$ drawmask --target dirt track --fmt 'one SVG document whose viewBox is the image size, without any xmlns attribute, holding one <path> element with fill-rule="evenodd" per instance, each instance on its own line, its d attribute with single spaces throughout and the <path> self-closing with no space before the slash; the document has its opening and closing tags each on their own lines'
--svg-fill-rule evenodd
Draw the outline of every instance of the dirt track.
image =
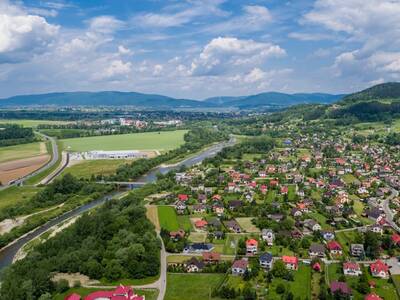
<svg viewBox="0 0 400 300">
<path fill-rule="evenodd" d="M 16 160 L 8 162 L 0 163 L 0 182 L 7 183 L 13 180 L 17 179 L 30 173 L 38 169 L 50 160 L 50 155 L 46 154 L 29 158 Z"/>
</svg>

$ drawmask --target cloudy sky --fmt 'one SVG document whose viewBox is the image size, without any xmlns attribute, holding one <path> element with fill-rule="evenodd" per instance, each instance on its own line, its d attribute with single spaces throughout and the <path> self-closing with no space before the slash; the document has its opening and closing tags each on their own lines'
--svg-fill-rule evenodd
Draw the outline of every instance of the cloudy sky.
<svg viewBox="0 0 400 300">
<path fill-rule="evenodd" d="M 57 0 L 0 0 L 0 97 L 24 94 L 60 91 L 82 91 L 115 90 L 165 94 L 170 96 L 200 99 L 211 96 L 252 94 L 267 91 L 296 92 L 325 92 L 338 93 L 355 91 L 377 83 L 400 80 L 400 0 L 255 0 L 251 1 L 229 0 Z"/>
</svg>

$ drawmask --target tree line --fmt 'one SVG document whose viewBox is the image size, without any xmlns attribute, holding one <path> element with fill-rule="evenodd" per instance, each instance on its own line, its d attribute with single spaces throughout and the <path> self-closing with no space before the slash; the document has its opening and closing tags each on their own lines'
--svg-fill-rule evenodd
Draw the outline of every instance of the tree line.
<svg viewBox="0 0 400 300">
<path fill-rule="evenodd" d="M 1 124 L 0 127 L 0 147 L 4 146 L 8 146 L 27 143 L 31 143 L 31 142 L 35 141 L 35 136 L 32 128 L 26 128 L 16 124 Z"/>
</svg>

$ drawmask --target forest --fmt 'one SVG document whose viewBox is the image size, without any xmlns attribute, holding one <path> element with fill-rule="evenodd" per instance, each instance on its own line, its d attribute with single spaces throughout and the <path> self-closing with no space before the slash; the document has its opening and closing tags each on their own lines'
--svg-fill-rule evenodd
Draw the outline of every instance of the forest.
<svg viewBox="0 0 400 300">
<path fill-rule="evenodd" d="M 157 237 L 152 224 L 146 217 L 146 211 L 142 204 L 140 198 L 133 196 L 128 196 L 127 198 L 108 202 L 94 212 L 85 214 L 72 225 L 56 236 L 39 245 L 24 259 L 17 262 L 7 269 L 3 276 L 0 294 L 0 299 L 12 299 L 16 300 L 37 299 L 45 293 L 52 293 L 57 290 L 57 285 L 51 281 L 53 272 L 73 273 L 78 272 L 87 275 L 91 278 L 112 281 L 122 278 L 142 278 L 159 274 L 160 260 L 159 256 L 160 242 Z"/>
<path fill-rule="evenodd" d="M 25 128 L 21 126 L 14 124 L 1 124 L 0 127 L 0 147 L 4 146 L 8 146 L 27 143 L 31 143 L 31 142 L 35 141 L 35 136 L 32 128 Z"/>
</svg>

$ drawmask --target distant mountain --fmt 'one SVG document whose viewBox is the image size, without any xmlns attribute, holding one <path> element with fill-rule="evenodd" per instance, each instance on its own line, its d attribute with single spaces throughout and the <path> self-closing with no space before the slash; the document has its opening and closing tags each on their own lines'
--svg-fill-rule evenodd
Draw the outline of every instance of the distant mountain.
<svg viewBox="0 0 400 300">
<path fill-rule="evenodd" d="M 146 94 L 130 92 L 103 91 L 105 92 L 75 92 L 55 93 L 32 95 L 28 95 L 16 96 L 0 100 L 0 106 L 132 106 L 144 108 L 178 108 L 191 107 L 189 108 L 203 107 L 204 103 L 194 100 L 182 100 L 160 95 Z"/>
<path fill-rule="evenodd" d="M 344 96 L 318 93 L 308 93 L 289 94 L 274 92 L 270 92 L 247 96 L 230 97 L 226 96 L 209 98 L 202 101 L 187 99 L 178 99 L 161 95 L 129 92 L 105 91 L 103 92 L 76 92 L 54 93 L 16 96 L 5 99 L 0 99 L 0 107 L 33 106 L 131 106 L 139 108 L 158 109 L 180 109 L 184 108 L 195 109 L 210 109 L 221 108 L 246 109 L 250 110 L 255 109 L 282 108 L 298 104 L 311 103 L 316 103 L 327 104 L 337 101 Z"/>
<path fill-rule="evenodd" d="M 393 99 L 400 99 L 400 82 L 390 82 L 376 85 L 356 93 L 351 94 L 344 97 L 343 100 L 344 103 L 350 103 L 354 102 L 370 100 Z"/>
<path fill-rule="evenodd" d="M 243 99 L 239 99 L 233 100 L 229 102 L 225 102 L 224 105 L 228 105 L 244 109 L 246 109 L 273 106 L 280 106 L 285 107 L 299 104 L 312 103 L 328 104 L 340 100 L 345 95 L 336 95 L 317 93 L 308 93 L 289 94 L 274 92 L 268 92 L 259 94 L 248 96 Z"/>
</svg>

